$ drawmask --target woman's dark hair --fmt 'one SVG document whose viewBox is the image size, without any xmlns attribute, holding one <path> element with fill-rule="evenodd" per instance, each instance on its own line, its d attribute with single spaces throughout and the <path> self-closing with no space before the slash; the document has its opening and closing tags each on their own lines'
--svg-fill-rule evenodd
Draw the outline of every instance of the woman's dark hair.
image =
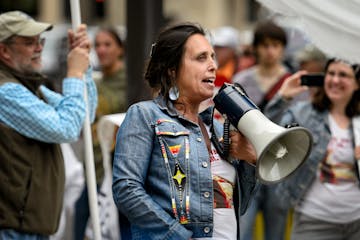
<svg viewBox="0 0 360 240">
<path fill-rule="evenodd" d="M 265 22 L 260 22 L 256 27 L 254 31 L 253 43 L 252 44 L 254 48 L 265 42 L 266 38 L 267 39 L 277 40 L 281 42 L 284 47 L 285 47 L 287 43 L 287 39 L 286 32 L 280 27 L 271 21 L 267 21 Z"/>
<path fill-rule="evenodd" d="M 321 87 L 317 92 L 313 98 L 312 103 L 315 109 L 322 111 L 329 110 L 331 106 L 331 102 L 325 92 L 324 87 Z M 345 113 L 348 117 L 352 117 L 360 114 L 360 89 L 359 89 L 354 92 L 352 97 L 350 101 L 346 107 Z M 352 68 L 354 72 L 355 78 L 358 85 L 360 88 L 360 65 L 356 64 L 353 65 L 349 64 Z M 345 62 L 345 61 L 334 58 L 328 60 L 324 68 L 325 76 L 331 63 L 338 62 Z"/>
<path fill-rule="evenodd" d="M 170 73 L 174 70 L 176 75 L 181 64 L 181 60 L 185 51 L 184 46 L 189 37 L 195 34 L 200 34 L 205 36 L 206 34 L 204 30 L 200 25 L 192 23 L 180 23 L 168 26 L 160 32 L 156 40 L 152 45 L 151 49 L 150 58 L 145 71 L 145 78 L 149 83 L 150 87 L 160 91 L 160 94 L 168 98 L 169 89 L 175 85 L 175 78 Z"/>
</svg>

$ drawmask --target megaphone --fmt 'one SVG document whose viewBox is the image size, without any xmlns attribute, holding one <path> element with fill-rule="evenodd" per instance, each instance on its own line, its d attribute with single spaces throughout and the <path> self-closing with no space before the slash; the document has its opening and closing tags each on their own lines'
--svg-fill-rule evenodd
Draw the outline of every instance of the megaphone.
<svg viewBox="0 0 360 240">
<path fill-rule="evenodd" d="M 312 134 L 305 128 L 297 126 L 289 128 L 282 127 L 272 122 L 262 114 L 258 108 L 246 95 L 241 87 L 225 83 L 213 99 L 216 109 L 226 118 L 228 118 L 229 122 L 249 140 L 254 147 L 257 155 L 256 168 L 256 175 L 260 182 L 266 184 L 276 183 L 285 179 L 298 169 L 306 159 L 310 153 L 312 146 Z"/>
</svg>

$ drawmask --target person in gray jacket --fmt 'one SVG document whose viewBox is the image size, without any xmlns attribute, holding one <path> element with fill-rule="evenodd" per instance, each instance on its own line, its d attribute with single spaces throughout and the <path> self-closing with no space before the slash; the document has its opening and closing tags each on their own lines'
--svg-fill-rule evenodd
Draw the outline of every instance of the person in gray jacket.
<svg viewBox="0 0 360 240">
<path fill-rule="evenodd" d="M 313 138 L 313 148 L 306 162 L 290 177 L 279 184 L 276 189 L 282 204 L 288 208 L 294 207 L 293 227 L 291 239 L 296 240 L 344 239 L 351 240 L 360 239 L 360 198 L 359 177 L 356 159 L 360 159 L 360 146 L 355 146 L 354 139 L 354 131 L 359 131 L 359 122 L 355 119 L 360 117 L 360 76 L 359 65 L 353 65 L 345 61 L 337 59 L 329 59 L 325 67 L 324 84 L 314 96 L 311 101 L 303 101 L 289 107 L 290 100 L 297 95 L 307 90 L 308 86 L 302 86 L 300 77 L 307 72 L 301 70 L 285 80 L 276 97 L 270 101 L 264 112 L 271 119 L 277 121 L 282 125 L 296 123 L 311 130 Z"/>
</svg>

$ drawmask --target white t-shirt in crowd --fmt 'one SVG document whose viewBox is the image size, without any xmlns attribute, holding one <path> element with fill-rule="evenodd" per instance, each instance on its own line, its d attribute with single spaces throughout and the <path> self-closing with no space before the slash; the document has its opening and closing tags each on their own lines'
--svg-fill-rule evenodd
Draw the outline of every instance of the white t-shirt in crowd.
<svg viewBox="0 0 360 240">
<path fill-rule="evenodd" d="M 356 176 L 355 169 L 350 167 L 355 166 L 354 154 L 354 150 L 352 142 L 351 131 L 348 129 L 341 129 L 330 115 L 329 120 L 332 137 L 327 150 L 326 163 L 327 169 L 331 170 L 330 181 L 319 178 L 322 176 L 321 167 L 319 168 L 316 179 L 312 186 L 302 200 L 300 205 L 296 206 L 296 210 L 314 218 L 323 220 L 328 222 L 341 223 L 347 223 L 355 220 L 360 219 L 360 192 L 359 183 Z"/>
</svg>

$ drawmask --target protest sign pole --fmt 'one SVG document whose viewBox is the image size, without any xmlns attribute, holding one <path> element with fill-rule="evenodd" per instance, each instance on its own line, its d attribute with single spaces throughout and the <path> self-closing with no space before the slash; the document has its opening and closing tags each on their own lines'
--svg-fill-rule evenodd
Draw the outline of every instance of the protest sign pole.
<svg viewBox="0 0 360 240">
<path fill-rule="evenodd" d="M 84 95 L 84 100 L 86 104 L 86 114 L 83 129 L 85 156 L 85 161 L 86 181 L 88 192 L 90 214 L 92 222 L 93 234 L 95 240 L 101 240 L 101 236 L 98 205 L 97 195 L 96 178 L 95 174 L 94 157 L 91 130 L 90 122 L 90 118 L 87 105 L 88 101 L 87 89 L 85 86 Z M 70 0 L 71 15 L 72 25 L 73 30 L 75 31 L 81 23 L 80 7 L 79 0 Z"/>
</svg>

